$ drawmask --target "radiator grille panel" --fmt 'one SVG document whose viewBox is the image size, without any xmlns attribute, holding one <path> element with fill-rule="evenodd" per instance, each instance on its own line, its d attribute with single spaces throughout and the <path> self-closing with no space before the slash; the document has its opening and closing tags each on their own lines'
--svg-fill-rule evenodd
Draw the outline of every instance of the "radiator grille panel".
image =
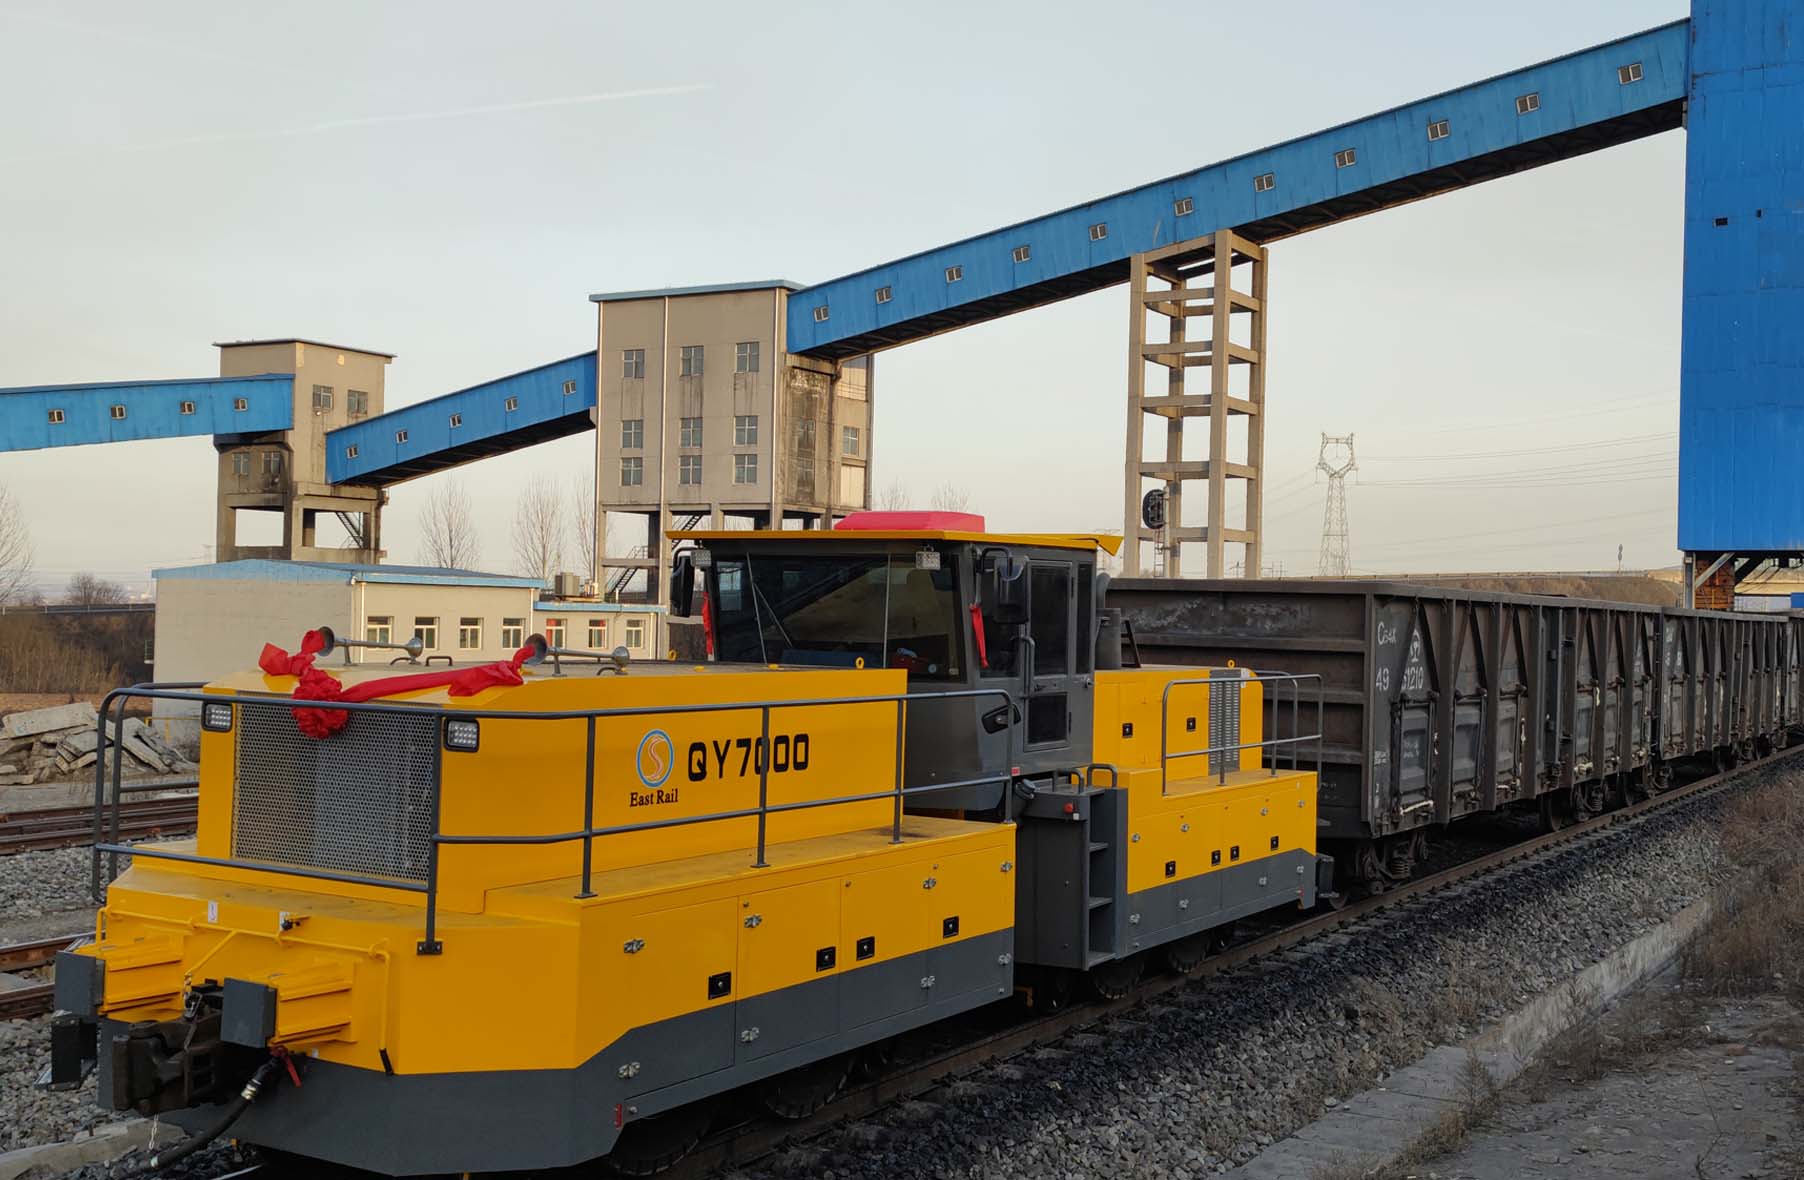
<svg viewBox="0 0 1804 1180">
<path fill-rule="evenodd" d="M 1222 750 L 1222 748 L 1239 744 L 1241 729 L 1241 697 L 1239 684 L 1218 686 L 1211 684 L 1209 688 L 1209 747 L 1223 751 L 1212 756 L 1212 769 L 1218 770 L 1239 771 L 1242 767 L 1242 750 Z M 1245 678 L 1239 669 L 1231 670 L 1214 669 L 1209 674 L 1211 679 L 1230 678 L 1237 681 Z"/>
<path fill-rule="evenodd" d="M 435 717 L 355 713 L 343 731 L 321 741 L 302 736 L 286 703 L 279 705 L 239 705 L 232 854 L 238 857 L 306 867 L 424 882 L 427 873 L 433 787 L 438 771 L 438 727 Z"/>
</svg>

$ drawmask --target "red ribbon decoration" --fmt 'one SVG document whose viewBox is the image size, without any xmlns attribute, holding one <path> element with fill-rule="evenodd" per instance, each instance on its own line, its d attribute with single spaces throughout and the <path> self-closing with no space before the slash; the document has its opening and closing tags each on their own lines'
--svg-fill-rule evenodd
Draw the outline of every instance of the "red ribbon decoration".
<svg viewBox="0 0 1804 1180">
<path fill-rule="evenodd" d="M 324 637 L 315 629 L 304 634 L 299 652 L 292 655 L 270 643 L 265 645 L 258 661 L 261 670 L 271 676 L 296 676 L 298 681 L 292 695 L 295 700 L 341 701 L 355 703 L 437 687 L 447 687 L 450 697 L 469 697 L 490 687 L 522 685 L 525 681 L 519 669 L 532 652 L 530 647 L 521 647 L 510 660 L 466 668 L 383 677 L 345 687 L 338 679 L 313 666 L 316 655 L 325 648 Z M 299 706 L 292 711 L 301 734 L 321 740 L 343 729 L 352 716 L 344 710 Z"/>
</svg>

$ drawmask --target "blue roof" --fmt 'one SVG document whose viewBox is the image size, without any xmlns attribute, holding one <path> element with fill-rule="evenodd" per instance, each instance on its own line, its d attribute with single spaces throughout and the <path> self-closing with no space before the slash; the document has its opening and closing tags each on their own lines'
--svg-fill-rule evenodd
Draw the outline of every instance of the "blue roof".
<svg viewBox="0 0 1804 1180">
<path fill-rule="evenodd" d="M 441 567 L 256 559 L 241 560 L 152 570 L 153 577 L 160 580 L 236 580 L 304 583 L 371 583 L 472 586 L 544 589 L 543 579 Z"/>
<path fill-rule="evenodd" d="M 785 279 L 771 279 L 761 281 L 660 288 L 590 294 L 590 301 L 598 303 L 709 294 L 767 290 L 781 287 L 791 292 L 804 289 L 804 285 Z"/>
</svg>

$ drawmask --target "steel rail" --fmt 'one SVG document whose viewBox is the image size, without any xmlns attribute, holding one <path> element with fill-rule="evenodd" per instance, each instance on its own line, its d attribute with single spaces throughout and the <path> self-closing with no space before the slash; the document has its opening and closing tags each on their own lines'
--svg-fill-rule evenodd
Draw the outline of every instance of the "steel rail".
<svg viewBox="0 0 1804 1180">
<path fill-rule="evenodd" d="M 942 1081 L 998 1059 L 1007 1058 L 1143 1004 L 1207 976 L 1218 974 L 1339 930 L 1378 913 L 1618 825 L 1635 822 L 1650 813 L 1725 788 L 1751 772 L 1772 767 L 1804 753 L 1804 746 L 1795 746 L 1602 815 L 1510 846 L 1332 910 L 1307 916 L 1276 931 L 1223 950 L 1186 975 L 1162 975 L 1142 981 L 1121 999 L 1083 1002 L 981 1036 L 971 1042 L 933 1054 L 850 1089 L 807 1119 L 780 1123 L 763 1121 L 741 1124 L 708 1137 L 664 1176 L 669 1180 L 697 1177 L 725 1167 L 745 1165 L 791 1142 L 811 1138 L 843 1122 L 873 1113 L 891 1104 L 926 1092 Z"/>
<path fill-rule="evenodd" d="M 79 807 L 10 812 L 0 816 L 0 855 L 90 844 L 93 840 L 93 808 L 83 804 Z M 198 821 L 198 796 L 127 800 L 121 803 L 121 837 L 128 839 L 195 831 Z"/>
<path fill-rule="evenodd" d="M 9 973 L 51 966 L 58 952 L 87 937 L 85 933 L 72 933 L 7 944 L 0 944 L 0 973 Z"/>
</svg>

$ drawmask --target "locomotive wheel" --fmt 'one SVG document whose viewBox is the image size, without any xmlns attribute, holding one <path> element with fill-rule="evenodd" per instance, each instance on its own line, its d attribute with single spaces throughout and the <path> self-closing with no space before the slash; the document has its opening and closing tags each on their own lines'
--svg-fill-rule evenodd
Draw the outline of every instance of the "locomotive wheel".
<svg viewBox="0 0 1804 1180">
<path fill-rule="evenodd" d="M 1211 944 L 1211 931 L 1203 931 L 1167 943 L 1159 949 L 1164 967 L 1172 973 L 1188 976 L 1196 973 L 1215 949 Z"/>
<path fill-rule="evenodd" d="M 699 1141 L 709 1122 L 706 1109 L 690 1106 L 628 1123 L 605 1161 L 608 1168 L 622 1176 L 652 1176 L 667 1170 L 681 1160 Z"/>
<path fill-rule="evenodd" d="M 841 1053 L 787 1072 L 769 1080 L 760 1090 L 759 1101 L 768 1112 L 782 1119 L 796 1120 L 808 1117 L 836 1097 L 850 1074 L 853 1059 L 851 1054 Z"/>
<path fill-rule="evenodd" d="M 1144 956 L 1136 954 L 1128 957 L 1104 962 L 1090 969 L 1088 975 L 1091 986 L 1099 996 L 1105 999 L 1114 1000 L 1125 997 L 1141 977 L 1144 967 Z"/>
</svg>

